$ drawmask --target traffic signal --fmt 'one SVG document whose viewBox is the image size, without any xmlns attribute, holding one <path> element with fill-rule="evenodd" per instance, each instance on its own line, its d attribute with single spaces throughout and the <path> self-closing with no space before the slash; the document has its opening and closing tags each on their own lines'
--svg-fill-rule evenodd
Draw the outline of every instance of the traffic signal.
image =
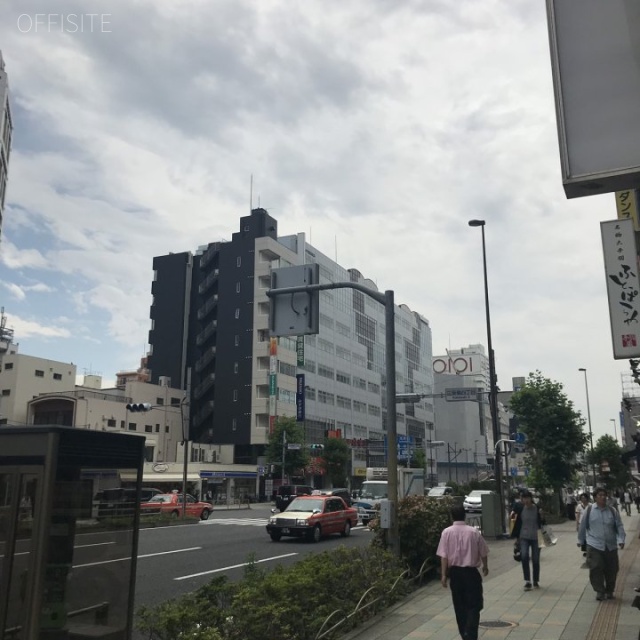
<svg viewBox="0 0 640 640">
<path fill-rule="evenodd" d="M 310 447 L 310 451 L 312 454 L 321 455 L 324 449 L 324 445 L 322 444 L 311 444 Z"/>
<path fill-rule="evenodd" d="M 126 405 L 126 409 L 131 412 L 144 412 L 148 411 L 152 409 L 152 405 L 149 403 L 129 403 Z"/>
</svg>

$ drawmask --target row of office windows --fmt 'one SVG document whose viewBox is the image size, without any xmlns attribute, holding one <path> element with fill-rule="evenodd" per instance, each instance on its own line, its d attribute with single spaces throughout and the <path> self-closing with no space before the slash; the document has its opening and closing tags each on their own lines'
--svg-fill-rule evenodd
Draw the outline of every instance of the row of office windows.
<svg viewBox="0 0 640 640">
<path fill-rule="evenodd" d="M 36 369 L 34 372 L 34 377 L 45 378 L 45 371 Z M 55 380 L 62 380 L 63 376 L 61 373 L 52 372 L 52 378 Z M 10 362 L 4 364 L 4 371 L 11 370 L 14 368 L 14 363 Z"/>
</svg>

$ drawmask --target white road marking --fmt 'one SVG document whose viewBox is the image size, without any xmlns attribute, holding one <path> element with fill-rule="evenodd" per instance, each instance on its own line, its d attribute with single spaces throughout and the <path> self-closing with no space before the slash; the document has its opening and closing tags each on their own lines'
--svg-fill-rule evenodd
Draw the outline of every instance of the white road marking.
<svg viewBox="0 0 640 640">
<path fill-rule="evenodd" d="M 96 543 L 91 544 L 77 545 L 73 548 L 82 548 L 99 546 L 116 544 L 116 542 L 114 541 L 110 541 L 106 542 Z"/>
<path fill-rule="evenodd" d="M 246 566 L 250 564 L 256 564 L 298 555 L 298 553 L 290 553 L 279 556 L 276 556 L 252 562 L 247 562 L 239 564 L 193 574 L 174 578 L 174 580 L 179 581 L 225 571 Z"/>
<path fill-rule="evenodd" d="M 193 548 L 178 549 L 169 551 L 146 554 L 137 556 L 139 559 L 170 554 L 177 553 L 192 551 L 197 550 L 201 550 L 203 547 L 191 547 Z M 74 564 L 73 568 L 77 568 L 93 566 L 104 564 L 117 562 L 130 560 L 130 557 L 126 557 L 124 558 L 120 558 L 90 563 L 75 565 Z"/>
<path fill-rule="evenodd" d="M 201 525 L 215 525 L 213 524 L 228 525 L 253 526 L 266 526 L 268 522 L 268 519 L 249 518 L 244 519 L 242 518 L 222 518 L 218 519 L 211 519 L 198 523 Z"/>
</svg>

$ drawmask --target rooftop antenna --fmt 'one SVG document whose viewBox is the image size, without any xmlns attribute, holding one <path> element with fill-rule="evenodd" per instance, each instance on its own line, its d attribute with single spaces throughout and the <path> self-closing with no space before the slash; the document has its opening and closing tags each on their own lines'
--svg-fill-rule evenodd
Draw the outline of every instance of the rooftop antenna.
<svg viewBox="0 0 640 640">
<path fill-rule="evenodd" d="M 253 174 L 251 174 L 250 177 L 250 209 L 249 213 L 251 214 L 251 213 L 253 209 L 253 202 L 252 198 L 253 186 Z"/>
<path fill-rule="evenodd" d="M 335 251 L 335 262 L 338 263 L 338 257 L 337 238 L 337 233 L 334 237 Z"/>
</svg>

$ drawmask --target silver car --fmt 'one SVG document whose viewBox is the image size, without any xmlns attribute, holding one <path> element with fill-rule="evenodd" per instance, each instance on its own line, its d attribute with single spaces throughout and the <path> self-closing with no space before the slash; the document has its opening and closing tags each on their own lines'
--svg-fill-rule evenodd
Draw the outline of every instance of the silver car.
<svg viewBox="0 0 640 640">
<path fill-rule="evenodd" d="M 469 513 L 474 512 L 482 512 L 482 495 L 491 494 L 495 492 L 488 490 L 473 490 L 469 495 L 465 496 L 463 503 L 465 511 Z"/>
</svg>

